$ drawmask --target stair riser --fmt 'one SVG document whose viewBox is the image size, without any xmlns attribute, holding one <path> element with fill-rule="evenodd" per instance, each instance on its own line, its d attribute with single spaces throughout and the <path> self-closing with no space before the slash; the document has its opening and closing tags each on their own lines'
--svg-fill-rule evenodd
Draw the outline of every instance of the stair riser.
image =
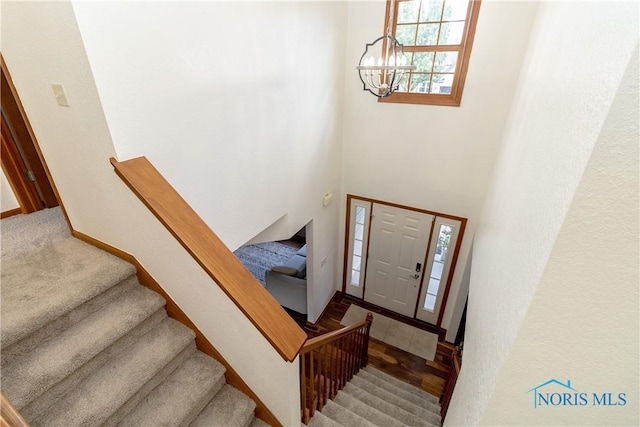
<svg viewBox="0 0 640 427">
<path fill-rule="evenodd" d="M 380 427 L 405 427 L 403 423 L 384 413 L 379 411 L 375 408 L 373 408 L 357 399 L 350 396 L 343 391 L 340 391 L 335 400 L 336 403 L 374 424 Z"/>
<path fill-rule="evenodd" d="M 356 376 L 352 381 L 354 385 L 374 395 L 392 403 L 412 414 L 423 419 L 427 419 L 437 415 L 438 417 L 440 412 L 439 407 L 433 408 L 432 411 L 430 406 L 424 406 L 431 404 L 425 401 L 425 405 L 421 406 L 400 397 L 361 378 Z M 394 396 L 391 398 L 388 396 L 390 395 Z"/>
<path fill-rule="evenodd" d="M 364 370 L 368 373 L 377 376 L 382 379 L 402 389 L 430 402 L 435 404 L 439 404 L 439 398 L 423 390 L 406 383 L 379 370 L 367 366 Z"/>
<path fill-rule="evenodd" d="M 379 410 L 385 414 L 389 415 L 403 423 L 409 426 L 420 426 L 424 424 L 423 420 L 400 407 L 377 397 L 373 394 L 371 389 L 364 390 L 350 383 L 343 390 L 345 393 L 361 401 L 371 407 Z"/>
<path fill-rule="evenodd" d="M 188 347 L 195 348 L 193 333 L 174 320 L 165 318 L 159 325 L 116 354 L 109 358 L 108 362 L 93 372 L 65 396 L 60 402 L 32 423 L 34 427 L 40 426 L 55 427 L 101 425 L 113 416 L 149 382 L 154 378 Z"/>
<path fill-rule="evenodd" d="M 117 299 L 129 291 L 135 286 L 139 286 L 135 275 L 102 293 L 91 300 L 72 311 L 47 324 L 47 325 L 28 336 L 8 347 L 2 349 L 1 360 L 2 367 L 7 367 L 12 361 L 28 353 L 38 346 L 50 339 L 54 338 L 60 333 L 78 323 L 88 316 Z"/>
<path fill-rule="evenodd" d="M 2 347 L 8 347 L 28 336 L 64 315 L 72 311 L 135 274 L 135 269 L 132 265 L 72 238 L 59 240 L 22 259 L 3 262 L 2 275 L 2 294 L 3 302 L 10 301 L 12 307 L 24 307 L 23 310 L 3 310 L 3 320 L 1 340 Z M 30 275 L 25 275 L 23 271 L 30 271 Z"/>
<path fill-rule="evenodd" d="M 418 396 L 414 393 L 408 391 L 384 380 L 384 379 L 377 376 L 373 375 L 366 371 L 361 371 L 358 375 L 363 379 L 370 382 L 403 398 L 419 406 L 431 409 L 430 408 L 435 404 Z"/>
<path fill-rule="evenodd" d="M 192 427 L 211 427 L 212 425 L 227 426 L 241 426 L 246 427 L 251 424 L 254 418 L 255 403 L 245 395 L 236 389 L 226 384 L 209 404 L 205 408 L 192 423 Z"/>
<path fill-rule="evenodd" d="M 155 312 L 163 307 L 163 300 L 156 294 L 138 285 L 126 297 L 109 305 L 87 317 L 84 321 L 65 331 L 45 343 L 39 348 L 2 370 L 3 387 L 7 395 L 11 397 L 16 406 L 23 406 L 68 376 L 128 333 Z"/>
<path fill-rule="evenodd" d="M 137 326 L 126 335 L 121 338 L 70 375 L 35 399 L 26 406 L 20 410 L 24 417 L 28 420 L 34 420 L 57 402 L 61 398 L 68 393 L 73 390 L 85 379 L 95 371 L 99 369 L 116 356 L 124 349 L 136 342 L 144 335 L 156 327 L 167 318 L 167 312 L 162 308 Z"/>
<path fill-rule="evenodd" d="M 202 397 L 189 413 L 185 417 L 178 427 L 188 427 L 191 423 L 215 396 L 215 395 L 220 389 L 224 385 L 224 381 L 219 384 L 215 384 L 213 388 L 206 395 Z"/>
<path fill-rule="evenodd" d="M 267 426 L 254 418 L 255 402 L 238 390 L 225 383 L 225 366 L 196 349 L 194 327 L 186 327 L 180 316 L 170 319 L 163 305 L 171 299 L 154 285 L 150 290 L 139 285 L 134 266 L 127 262 L 129 258 L 104 252 L 101 245 L 90 246 L 71 236 L 59 209 L 43 215 L 21 216 L 18 226 L 5 230 L 3 220 L 2 253 L 2 296 L 3 308 L 0 338 L 2 344 L 0 380 L 3 390 L 33 427 L 114 426 L 187 426 L 193 423 L 261 427 Z M 263 406 L 260 412 L 275 419 Z M 143 270 L 139 277 L 148 277 Z"/>
<path fill-rule="evenodd" d="M 114 427 L 128 414 L 145 399 L 148 394 L 171 374 L 176 369 L 190 357 L 196 350 L 195 341 L 192 341 L 188 346 L 166 365 L 152 378 L 147 382 L 114 413 L 106 420 L 100 424 L 103 427 Z"/>
<path fill-rule="evenodd" d="M 154 426 L 158 425 L 171 426 L 189 425 L 208 403 L 225 384 L 225 367 L 201 352 L 195 352 L 189 359 L 174 371 L 161 385 L 157 387 L 146 397 L 144 401 L 117 424 L 121 427 L 138 426 Z"/>
</svg>

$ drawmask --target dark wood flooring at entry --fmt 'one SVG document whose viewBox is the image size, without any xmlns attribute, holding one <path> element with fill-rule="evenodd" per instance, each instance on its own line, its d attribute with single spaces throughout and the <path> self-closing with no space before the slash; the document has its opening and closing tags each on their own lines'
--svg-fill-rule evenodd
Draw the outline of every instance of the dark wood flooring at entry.
<svg viewBox="0 0 640 427">
<path fill-rule="evenodd" d="M 449 367 L 453 346 L 439 341 L 435 361 L 429 361 L 372 338 L 369 347 L 369 365 L 417 387 L 429 393 L 439 397 L 442 393 Z M 351 302 L 336 294 L 321 317 L 315 324 L 316 329 L 305 327 L 305 331 L 311 337 L 342 328 L 340 322 Z"/>
</svg>

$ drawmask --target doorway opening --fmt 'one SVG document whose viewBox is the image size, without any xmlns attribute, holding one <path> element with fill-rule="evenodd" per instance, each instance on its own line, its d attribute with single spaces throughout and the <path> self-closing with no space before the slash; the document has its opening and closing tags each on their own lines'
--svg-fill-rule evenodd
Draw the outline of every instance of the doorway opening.
<svg viewBox="0 0 640 427">
<path fill-rule="evenodd" d="M 352 195 L 348 195 L 345 241 L 345 255 L 343 281 L 343 293 L 405 317 L 440 327 L 466 223 L 466 218 Z"/>
<path fill-rule="evenodd" d="M 2 159 L 3 181 L 5 177 L 9 188 L 2 188 L 8 194 L 14 196 L 18 206 L 3 207 L 2 217 L 20 213 L 29 213 L 46 208 L 58 206 L 59 202 L 48 170 L 42 156 L 34 134 L 6 65 L 3 58 L 0 54 L 1 85 L 0 89 L 1 101 L 1 127 Z"/>
</svg>

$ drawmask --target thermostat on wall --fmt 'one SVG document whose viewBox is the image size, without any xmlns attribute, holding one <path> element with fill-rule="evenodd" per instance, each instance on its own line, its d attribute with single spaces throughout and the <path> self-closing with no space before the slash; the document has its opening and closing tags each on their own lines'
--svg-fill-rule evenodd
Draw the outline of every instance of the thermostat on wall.
<svg viewBox="0 0 640 427">
<path fill-rule="evenodd" d="M 329 205 L 333 199 L 333 193 L 326 193 L 323 198 L 323 206 L 325 207 Z"/>
</svg>

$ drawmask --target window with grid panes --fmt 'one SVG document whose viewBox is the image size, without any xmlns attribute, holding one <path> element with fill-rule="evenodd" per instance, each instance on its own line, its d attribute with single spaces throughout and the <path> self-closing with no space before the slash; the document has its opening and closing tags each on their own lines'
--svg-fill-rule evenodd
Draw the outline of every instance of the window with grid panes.
<svg viewBox="0 0 640 427">
<path fill-rule="evenodd" d="M 416 65 L 417 69 L 408 73 L 397 91 L 388 97 L 379 99 L 383 102 L 390 102 L 456 106 L 460 105 L 480 4 L 480 0 L 388 0 L 386 14 L 387 24 L 391 18 L 393 34 L 404 47 L 404 51 L 408 64 Z M 393 8 L 394 17 L 388 16 Z M 390 8 L 392 1 L 395 7 Z"/>
</svg>

